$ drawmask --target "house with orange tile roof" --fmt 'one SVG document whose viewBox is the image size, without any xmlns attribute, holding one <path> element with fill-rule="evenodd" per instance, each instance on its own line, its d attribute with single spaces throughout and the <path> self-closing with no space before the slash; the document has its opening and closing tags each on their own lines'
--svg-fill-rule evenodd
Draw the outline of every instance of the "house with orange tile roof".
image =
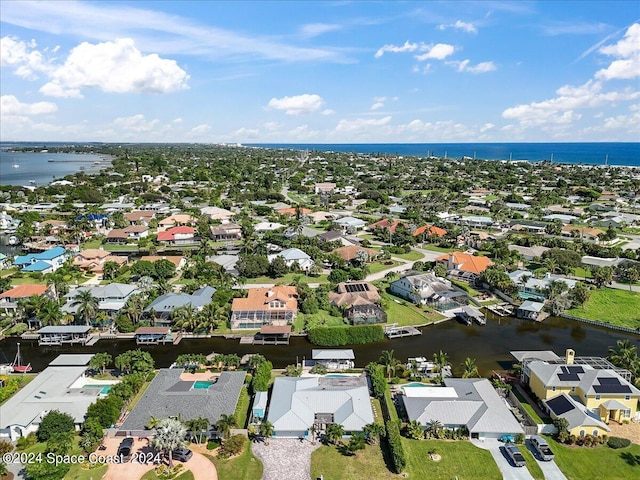
<svg viewBox="0 0 640 480">
<path fill-rule="evenodd" d="M 103 267 L 106 262 L 114 262 L 120 266 L 124 265 L 128 263 L 128 257 L 126 256 L 113 255 L 106 251 L 101 249 L 87 249 L 80 252 L 74 257 L 73 264 L 83 270 L 99 275 L 103 274 Z"/>
<path fill-rule="evenodd" d="M 389 231 L 392 233 L 394 233 L 399 225 L 407 227 L 407 224 L 402 222 L 397 219 L 383 219 L 367 226 L 367 229 L 371 231 L 377 228 L 381 228 Z"/>
<path fill-rule="evenodd" d="M 490 266 L 495 265 L 487 256 L 477 256 L 461 252 L 452 252 L 447 254 L 444 254 L 436 258 L 436 262 L 443 264 L 446 268 L 448 273 L 453 273 L 454 275 L 461 276 L 466 279 L 475 279 Z"/>
<path fill-rule="evenodd" d="M 17 309 L 19 300 L 35 296 L 40 296 L 48 294 L 49 290 L 48 286 L 46 285 L 24 284 L 26 285 L 19 285 L 8 290 L 0 294 L 0 309 L 3 309 L 5 313 L 9 313 L 9 311 L 14 311 Z"/>
<path fill-rule="evenodd" d="M 187 214 L 174 214 L 161 220 L 158 223 L 160 229 L 165 229 L 176 226 L 183 225 L 195 226 L 197 223 L 197 218 L 191 215 Z"/>
<path fill-rule="evenodd" d="M 284 215 L 297 215 L 298 213 L 298 209 L 301 215 L 306 215 L 312 213 L 312 210 L 311 210 L 307 208 L 298 208 L 292 207 L 290 208 L 286 208 L 277 210 L 278 213 Z"/>
<path fill-rule="evenodd" d="M 356 245 L 352 245 L 348 246 L 345 246 L 334 249 L 331 253 L 335 253 L 341 257 L 346 261 L 349 262 L 357 258 L 358 258 L 359 253 L 357 253 L 362 251 L 366 253 L 368 257 L 367 261 L 371 261 L 379 256 L 380 252 L 376 250 Z"/>
<path fill-rule="evenodd" d="M 161 260 L 167 260 L 171 262 L 175 265 L 176 269 L 177 270 L 181 269 L 186 263 L 186 259 L 182 256 L 170 256 L 150 255 L 140 257 L 140 261 L 148 261 L 152 263 Z"/>
<path fill-rule="evenodd" d="M 155 212 L 146 210 L 140 210 L 122 214 L 124 217 L 132 225 L 136 224 L 148 226 L 150 222 L 155 216 Z"/>
<path fill-rule="evenodd" d="M 232 329 L 259 329 L 263 326 L 285 326 L 294 322 L 298 312 L 297 289 L 293 286 L 282 286 L 278 285 L 270 288 L 254 288 L 248 289 L 246 298 L 234 298 L 232 303 L 230 320 Z"/>
<path fill-rule="evenodd" d="M 424 225 L 420 227 L 413 231 L 412 235 L 417 238 L 421 241 L 427 241 L 429 237 L 437 237 L 441 238 L 448 234 L 446 230 L 441 228 L 434 225 Z"/>
<path fill-rule="evenodd" d="M 592 228 L 584 226 L 582 227 L 574 225 L 564 225 L 561 231 L 561 235 L 563 236 L 579 238 L 588 242 L 593 243 L 601 243 L 599 235 L 607 233 L 603 230 L 598 228 Z"/>
<path fill-rule="evenodd" d="M 173 227 L 158 233 L 157 241 L 172 245 L 192 245 L 198 242 L 197 238 L 195 236 L 196 232 L 194 228 L 189 226 L 182 225 Z"/>
</svg>

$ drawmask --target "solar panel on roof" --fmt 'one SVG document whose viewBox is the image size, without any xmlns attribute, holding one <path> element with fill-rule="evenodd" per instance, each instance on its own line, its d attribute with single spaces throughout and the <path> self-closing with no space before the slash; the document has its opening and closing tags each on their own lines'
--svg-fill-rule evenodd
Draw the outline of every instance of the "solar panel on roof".
<svg viewBox="0 0 640 480">
<path fill-rule="evenodd" d="M 575 408 L 573 404 L 563 395 L 559 395 L 559 396 L 547 401 L 546 403 L 556 415 L 561 415 Z"/>
<path fill-rule="evenodd" d="M 369 290 L 368 285 L 366 284 L 346 284 L 345 286 L 345 290 L 349 293 L 364 292 Z"/>
<path fill-rule="evenodd" d="M 615 384 L 619 385 L 620 383 L 619 379 L 618 379 L 614 377 L 603 377 L 605 378 L 600 378 L 598 379 L 600 384 L 603 385 L 611 384 Z"/>
<path fill-rule="evenodd" d="M 594 389 L 596 393 L 631 393 L 631 389 L 628 385 L 616 384 L 607 384 L 603 385 L 594 385 Z"/>
</svg>

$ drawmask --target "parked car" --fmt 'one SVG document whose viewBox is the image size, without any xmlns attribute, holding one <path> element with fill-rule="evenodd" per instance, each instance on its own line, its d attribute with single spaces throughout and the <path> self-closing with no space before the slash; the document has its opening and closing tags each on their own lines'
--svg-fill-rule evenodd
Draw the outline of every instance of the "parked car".
<svg viewBox="0 0 640 480">
<path fill-rule="evenodd" d="M 193 453 L 190 449 L 186 448 L 181 448 L 173 450 L 172 454 L 172 458 L 179 461 L 184 462 L 188 461 L 193 455 Z"/>
<path fill-rule="evenodd" d="M 131 456 L 134 440 L 132 437 L 126 437 L 120 444 L 118 448 L 117 455 L 126 459 Z"/>
<path fill-rule="evenodd" d="M 504 447 L 508 457 L 510 458 L 514 466 L 521 467 L 525 466 L 526 462 L 524 457 L 516 445 L 512 443 L 507 443 Z"/>
<path fill-rule="evenodd" d="M 539 436 L 532 436 L 530 440 L 531 444 L 541 460 L 546 461 L 550 461 L 554 459 L 554 455 L 547 442 L 545 439 Z"/>
</svg>

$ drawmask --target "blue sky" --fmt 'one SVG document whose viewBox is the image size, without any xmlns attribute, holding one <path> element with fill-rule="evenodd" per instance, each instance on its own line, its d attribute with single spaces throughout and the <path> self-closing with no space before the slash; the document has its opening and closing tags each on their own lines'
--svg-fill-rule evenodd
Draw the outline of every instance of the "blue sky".
<svg viewBox="0 0 640 480">
<path fill-rule="evenodd" d="M 334 1 L 134 2 L 0 1 L 0 141 L 42 141 L 308 143 L 640 141 L 640 1 L 397 2 Z"/>
</svg>

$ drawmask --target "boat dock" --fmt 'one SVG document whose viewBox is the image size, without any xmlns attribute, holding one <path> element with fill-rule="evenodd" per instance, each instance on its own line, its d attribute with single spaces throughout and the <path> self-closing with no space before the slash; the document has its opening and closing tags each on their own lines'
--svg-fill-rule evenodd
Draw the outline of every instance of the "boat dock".
<svg viewBox="0 0 640 480">
<path fill-rule="evenodd" d="M 84 345 L 87 346 L 92 346 L 99 341 L 101 337 L 98 335 L 90 335 L 88 339 Z"/>
<path fill-rule="evenodd" d="M 456 316 L 462 320 L 465 324 L 470 325 L 474 321 L 480 325 L 486 325 L 486 320 L 485 315 L 478 309 L 469 305 L 464 305 L 466 306 L 462 306 L 460 311 L 456 312 Z"/>
<path fill-rule="evenodd" d="M 421 335 L 422 333 L 418 328 L 411 326 L 397 326 L 397 323 L 389 326 L 385 327 L 384 332 L 389 339 L 406 337 L 409 336 Z"/>
<path fill-rule="evenodd" d="M 507 303 L 500 303 L 502 304 L 497 304 L 485 306 L 486 309 L 497 315 L 501 317 L 506 317 L 513 316 L 514 312 L 513 306 Z"/>
</svg>

